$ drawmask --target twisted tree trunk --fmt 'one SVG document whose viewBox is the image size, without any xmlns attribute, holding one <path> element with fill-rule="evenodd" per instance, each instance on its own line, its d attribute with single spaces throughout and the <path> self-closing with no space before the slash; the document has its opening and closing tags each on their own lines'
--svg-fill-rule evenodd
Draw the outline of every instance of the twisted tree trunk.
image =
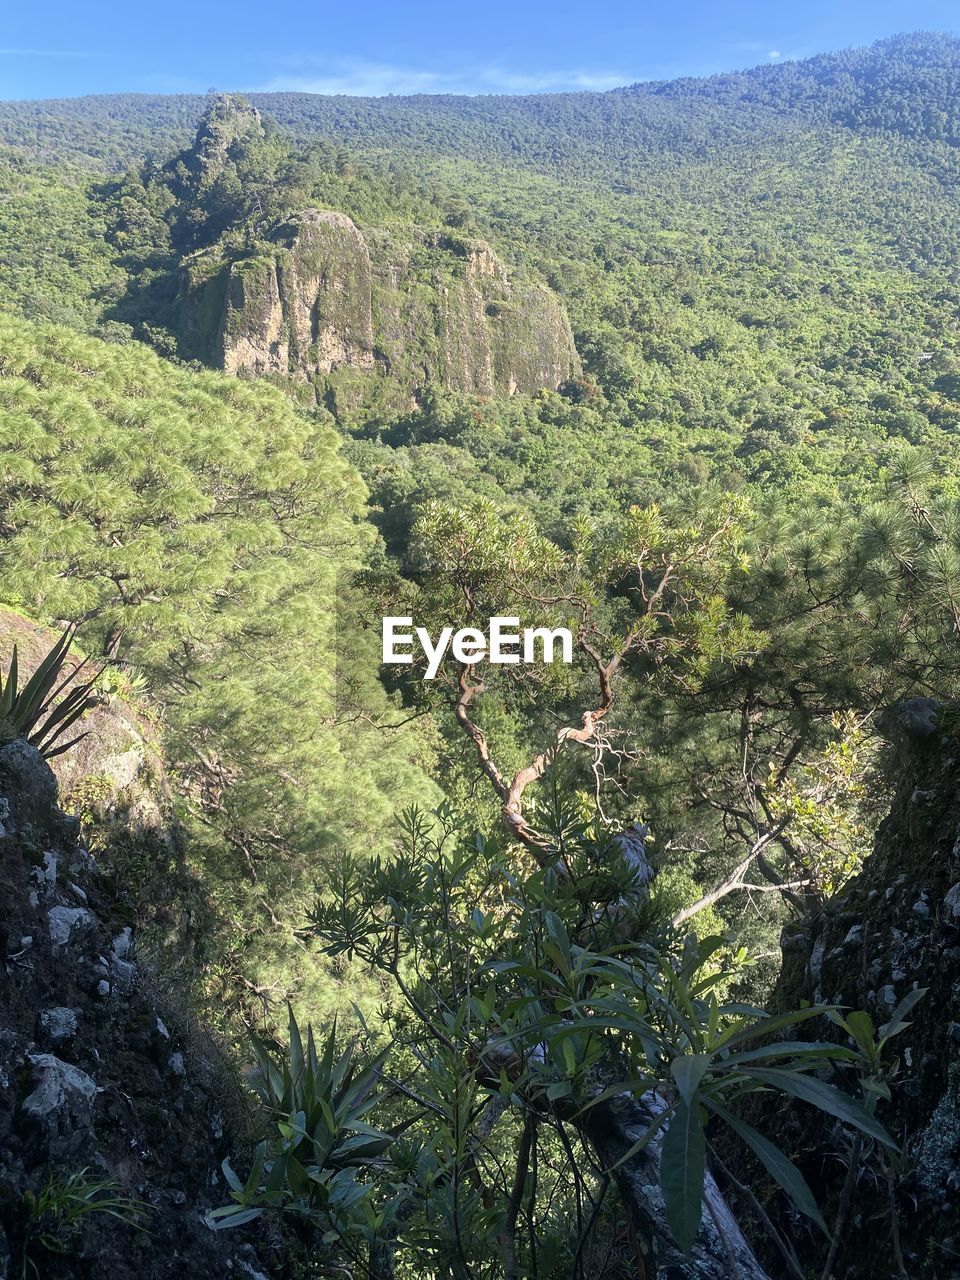
<svg viewBox="0 0 960 1280">
<path fill-rule="evenodd" d="M 624 1207 L 642 1249 L 647 1280 L 770 1280 L 751 1248 L 711 1174 L 707 1172 L 704 1193 L 704 1208 L 700 1230 L 690 1257 L 683 1254 L 674 1241 L 667 1219 L 660 1187 L 660 1148 L 665 1127 L 640 1151 L 624 1160 L 626 1154 L 668 1106 L 657 1094 L 649 1092 L 637 1097 L 626 1092 L 593 1107 L 586 1113 L 583 1132 L 605 1169 L 612 1169 Z"/>
</svg>

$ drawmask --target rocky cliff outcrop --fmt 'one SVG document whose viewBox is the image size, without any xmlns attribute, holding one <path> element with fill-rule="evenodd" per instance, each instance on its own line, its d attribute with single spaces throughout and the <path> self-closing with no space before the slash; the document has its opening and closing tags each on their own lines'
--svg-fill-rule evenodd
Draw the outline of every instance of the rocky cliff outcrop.
<svg viewBox="0 0 960 1280">
<path fill-rule="evenodd" d="M 927 992 L 910 1013 L 910 1026 L 889 1045 L 883 1060 L 894 1073 L 890 1101 L 879 1101 L 877 1114 L 893 1137 L 903 1143 L 905 1158 L 889 1183 L 862 1151 L 831 1277 L 835 1280 L 902 1275 L 933 1280 L 954 1280 L 960 1273 L 960 745 L 958 715 L 920 697 L 893 707 L 880 718 L 879 727 L 890 743 L 888 767 L 898 782 L 894 801 L 860 874 L 813 919 L 785 929 L 783 970 L 774 1002 L 784 1009 L 797 1009 L 803 1001 L 829 1003 L 869 1012 L 875 1028 L 882 1027 L 902 999 L 921 987 Z M 790 1115 L 778 1106 L 779 1137 L 791 1146 L 819 1196 L 831 1227 L 843 1200 L 851 1149 L 839 1132 L 829 1134 L 821 1115 L 798 1109 Z M 823 1244 L 811 1236 L 802 1260 L 823 1273 Z M 825 1019 L 815 1027 L 818 1038 L 844 1041 L 843 1032 Z M 904 1270 L 896 1258 L 898 1235 Z M 808 1025 L 801 1038 L 816 1038 Z"/>
<path fill-rule="evenodd" d="M 543 283 L 514 280 L 491 248 L 483 242 L 420 229 L 360 231 L 346 214 L 310 208 L 280 223 L 257 252 L 226 262 L 213 250 L 194 256 L 184 267 L 181 290 L 184 351 L 236 375 L 278 374 L 316 382 L 319 391 L 345 408 L 374 401 L 407 405 L 423 385 L 433 381 L 453 390 L 482 395 L 534 394 L 544 387 L 554 388 L 580 369 L 567 315 L 558 298 Z"/>
<path fill-rule="evenodd" d="M 110 876 L 101 875 L 93 858 L 78 842 L 77 823 L 57 809 L 57 780 L 37 751 L 21 739 L 0 747 L 0 1277 L 41 1276 L 46 1280 L 81 1280 L 108 1275 L 115 1280 L 163 1280 L 192 1276 L 264 1277 L 263 1266 L 248 1238 L 212 1232 L 203 1214 L 226 1199 L 220 1160 L 243 1144 L 241 1096 L 221 1055 L 139 959 L 136 920 Z M 105 1196 L 115 1200 L 116 1214 L 95 1207 Z M 94 1202 L 82 1212 L 76 1206 L 85 1195 Z"/>
</svg>

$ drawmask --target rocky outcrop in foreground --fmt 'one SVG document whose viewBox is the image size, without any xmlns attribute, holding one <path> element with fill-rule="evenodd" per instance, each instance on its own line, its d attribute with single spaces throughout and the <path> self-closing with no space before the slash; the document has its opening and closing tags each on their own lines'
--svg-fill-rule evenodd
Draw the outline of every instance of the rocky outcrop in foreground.
<svg viewBox="0 0 960 1280">
<path fill-rule="evenodd" d="M 243 1233 L 215 1234 L 205 1222 L 205 1212 L 227 1199 L 219 1163 L 227 1153 L 243 1147 L 243 1103 L 224 1060 L 139 960 L 132 912 L 77 840 L 77 824 L 59 811 L 55 776 L 34 748 L 19 739 L 0 749 L 0 1279 L 34 1275 L 49 1279 L 155 1280 L 204 1276 L 258 1280 L 266 1271 Z M 68 1220 L 78 1189 L 106 1179 L 126 1207 L 117 1218 L 101 1210 Z M 52 1194 L 43 1213 L 41 1199 L 45 1189 Z M 130 1200 L 141 1204 L 131 1223 Z"/>
<path fill-rule="evenodd" d="M 785 930 L 783 968 L 776 998 L 780 1008 L 793 1009 L 805 1000 L 868 1010 L 876 1029 L 886 1022 L 901 999 L 920 987 L 927 990 L 910 1014 L 911 1026 L 888 1045 L 884 1058 L 888 1072 L 898 1060 L 890 1102 L 879 1101 L 877 1114 L 892 1135 L 905 1146 L 905 1164 L 896 1170 L 894 1192 L 868 1159 L 864 1157 L 841 1233 L 833 1275 L 836 1280 L 904 1274 L 926 1280 L 953 1280 L 960 1275 L 960 743 L 958 715 L 922 697 L 894 706 L 881 717 L 879 727 L 890 743 L 889 769 L 898 782 L 894 802 L 877 835 L 875 847 L 856 879 L 807 923 Z M 798 1110 L 789 1117 L 778 1107 L 779 1123 L 818 1193 L 832 1227 L 841 1201 L 850 1152 L 838 1135 L 826 1131 L 822 1114 Z M 839 1029 L 825 1020 L 815 1028 L 821 1039 L 843 1039 Z M 898 1236 L 904 1271 L 896 1259 Z M 809 1258 L 821 1247 L 811 1240 Z M 802 1038 L 815 1038 L 806 1027 Z"/>
<path fill-rule="evenodd" d="M 226 262 L 215 249 L 194 256 L 184 268 L 181 286 L 183 346 L 185 353 L 242 376 L 278 375 L 316 382 L 321 393 L 345 406 L 381 401 L 406 405 L 428 382 L 471 394 L 509 396 L 556 388 L 580 369 L 567 314 L 556 294 L 539 282 L 514 280 L 492 249 L 484 242 L 416 228 L 362 231 L 342 212 L 309 208 L 283 221 L 257 252 Z"/>
</svg>

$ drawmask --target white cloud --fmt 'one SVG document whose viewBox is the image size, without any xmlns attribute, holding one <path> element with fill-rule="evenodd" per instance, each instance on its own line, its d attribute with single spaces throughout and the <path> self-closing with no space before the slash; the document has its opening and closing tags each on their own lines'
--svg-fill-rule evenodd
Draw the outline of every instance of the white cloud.
<svg viewBox="0 0 960 1280">
<path fill-rule="evenodd" d="M 768 52 L 768 57 L 773 60 L 779 59 L 781 56 L 780 50 L 772 50 Z"/>
<path fill-rule="evenodd" d="M 21 48 L 6 48 L 0 48 L 0 57 L 65 58 L 77 58 L 100 57 L 106 56 L 98 51 L 88 50 Z"/>
<path fill-rule="evenodd" d="M 383 63 L 360 61 L 342 62 L 333 66 L 317 65 L 318 59 L 287 60 L 289 69 L 275 74 L 266 83 L 256 86 L 259 91 L 307 92 L 327 95 L 374 96 L 424 94 L 512 94 L 570 90 L 603 91 L 630 83 L 637 78 L 624 71 L 573 69 L 546 70 L 532 73 L 515 72 L 493 65 L 463 67 L 452 70 L 423 70 Z"/>
</svg>

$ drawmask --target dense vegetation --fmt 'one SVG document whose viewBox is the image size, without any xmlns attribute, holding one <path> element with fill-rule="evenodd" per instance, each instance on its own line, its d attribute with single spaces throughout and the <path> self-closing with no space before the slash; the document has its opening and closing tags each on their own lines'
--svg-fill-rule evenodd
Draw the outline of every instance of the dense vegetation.
<svg viewBox="0 0 960 1280">
<path fill-rule="evenodd" d="M 363 483 L 341 457 L 331 428 L 294 412 L 274 389 L 172 367 L 139 345 L 114 346 L 60 330 L 0 320 L 0 456 L 4 530 L 0 559 L 5 600 L 35 617 L 82 621 L 82 644 L 116 664 L 120 687 L 147 687 L 160 702 L 168 754 L 181 782 L 197 853 L 221 919 L 209 951 L 231 996 L 243 977 L 257 986 L 269 964 L 276 980 L 289 962 L 298 900 L 312 887 L 320 852 L 382 831 L 397 803 L 430 791 L 414 759 L 419 749 L 399 731 L 392 734 L 390 763 L 383 760 L 378 722 L 392 718 L 374 676 L 377 650 L 359 636 L 337 631 L 352 610 L 350 576 L 364 558 Z"/>
<path fill-rule="evenodd" d="M 895 1176 L 874 1111 L 888 1084 L 882 1040 L 901 1026 L 854 1023 L 857 1048 L 754 1046 L 766 1029 L 754 1002 L 770 990 L 779 925 L 817 912 L 859 868 L 888 793 L 872 717 L 895 697 L 950 690 L 960 660 L 960 357 L 960 42 L 922 35 L 738 75 L 553 97 L 354 100 L 271 94 L 244 99 L 120 98 L 0 105 L 0 595 L 38 620 L 81 622 L 81 641 L 159 715 L 187 848 L 210 914 L 197 995 L 276 1035 L 285 997 L 314 1022 L 358 1002 L 366 1064 L 358 1078 L 333 1033 L 320 1053 L 291 1016 L 285 1064 L 258 1048 L 272 1130 L 242 1179 L 230 1171 L 237 1222 L 279 1208 L 380 1275 L 588 1277 L 629 1265 L 610 1167 L 661 1155 L 622 1140 L 612 1100 L 625 1088 L 669 1098 L 645 1132 L 664 1131 L 661 1178 L 668 1231 L 617 1182 L 641 1254 L 666 1266 L 699 1226 L 708 1114 L 730 1126 L 809 1222 L 824 1224 L 800 1173 L 727 1103 L 770 1085 L 815 1104 L 857 1133 L 837 1155 L 887 1182 Z M 468 397 L 427 380 L 401 409 L 317 400 L 305 378 L 233 379 L 199 366 L 184 340 L 183 270 L 206 252 L 229 264 L 263 251 L 281 219 L 314 205 L 348 214 L 359 226 L 487 241 L 511 268 L 552 288 L 568 310 L 584 372 L 530 397 Z M 416 668 L 378 671 L 379 617 L 407 613 L 434 631 L 503 615 L 573 628 L 575 662 L 477 672 L 448 659 L 432 683 Z M 828 1064 L 855 1102 L 810 1073 Z M 779 1240 L 790 1274 L 802 1274 L 792 1240 Z"/>
</svg>

